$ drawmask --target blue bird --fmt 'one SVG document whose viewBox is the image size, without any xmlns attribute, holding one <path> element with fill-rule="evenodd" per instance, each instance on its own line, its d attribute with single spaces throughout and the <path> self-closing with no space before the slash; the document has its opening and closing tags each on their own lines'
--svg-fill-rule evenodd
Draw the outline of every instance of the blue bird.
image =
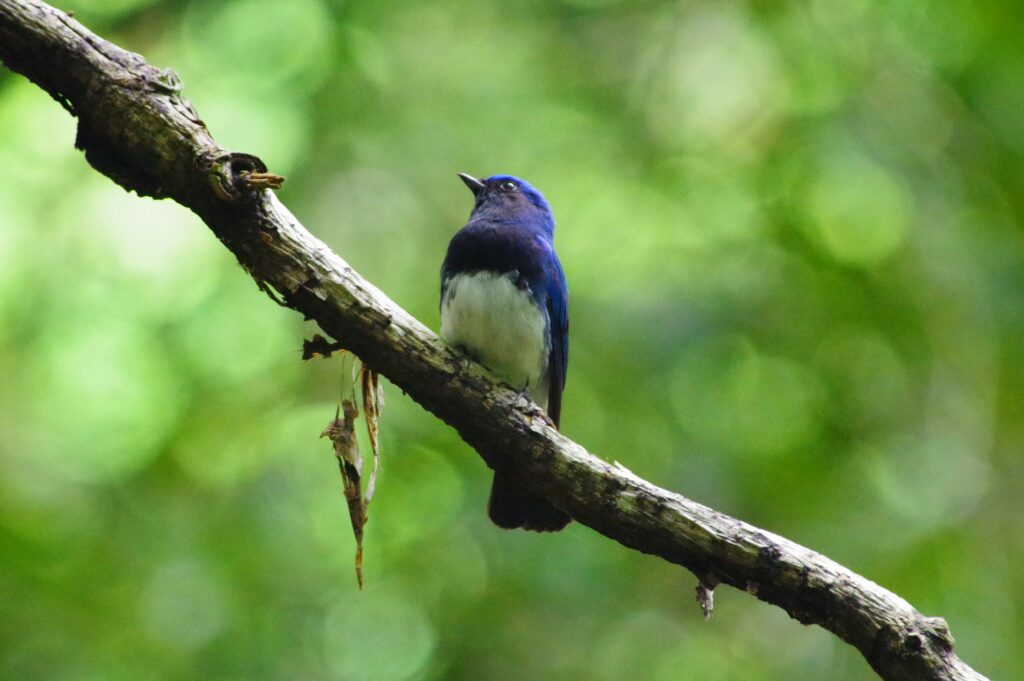
<svg viewBox="0 0 1024 681">
<path fill-rule="evenodd" d="M 461 172 L 459 176 L 474 194 L 475 204 L 467 224 L 451 239 L 441 271 L 441 335 L 448 342 L 463 349 L 511 387 L 524 392 L 546 410 L 556 427 L 559 423 L 568 359 L 568 292 L 564 274 L 553 245 L 554 219 L 549 205 L 539 191 L 525 181 L 508 175 L 497 175 L 482 181 Z M 499 528 L 544 531 L 560 531 L 571 518 L 540 497 L 521 487 L 500 471 L 495 473 L 488 508 L 489 517 Z"/>
</svg>

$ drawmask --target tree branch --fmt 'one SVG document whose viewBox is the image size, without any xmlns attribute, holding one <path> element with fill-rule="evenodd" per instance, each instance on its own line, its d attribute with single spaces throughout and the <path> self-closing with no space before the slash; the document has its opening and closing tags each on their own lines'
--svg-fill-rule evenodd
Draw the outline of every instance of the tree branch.
<svg viewBox="0 0 1024 681">
<path fill-rule="evenodd" d="M 446 347 L 438 337 L 379 291 L 300 225 L 268 187 L 281 184 L 256 157 L 227 151 L 216 143 L 190 103 L 182 97 L 175 72 L 151 67 L 142 58 L 102 39 L 65 14 L 36 0 L 0 0 L 0 60 L 47 91 L 79 120 L 76 144 L 95 168 L 138 195 L 173 199 L 197 213 L 265 291 L 276 291 L 286 305 L 300 312 L 454 429 L 494 468 L 507 472 L 586 525 L 628 547 L 663 558 L 693 571 L 702 587 L 704 605 L 710 606 L 710 589 L 725 583 L 781 608 L 802 623 L 820 625 L 857 648 L 881 677 L 888 679 L 983 679 L 953 653 L 953 640 L 943 619 L 924 617 L 905 600 L 823 556 L 775 534 L 764 531 L 640 479 L 621 466 L 606 463 L 556 431 L 536 405 L 510 410 L 511 392 L 494 383 L 480 367 Z"/>
</svg>

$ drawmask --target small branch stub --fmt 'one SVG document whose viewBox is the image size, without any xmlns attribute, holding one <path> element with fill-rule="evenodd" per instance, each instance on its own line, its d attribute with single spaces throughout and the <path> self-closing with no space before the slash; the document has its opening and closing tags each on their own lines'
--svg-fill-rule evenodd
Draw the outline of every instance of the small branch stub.
<svg viewBox="0 0 1024 681">
<path fill-rule="evenodd" d="M 233 202 L 260 190 L 269 188 L 274 189 L 280 188 L 285 180 L 283 176 L 270 173 L 262 160 L 251 154 L 236 152 L 219 154 L 209 162 L 208 178 L 215 194 L 224 201 Z"/>
<path fill-rule="evenodd" d="M 251 190 L 270 189 L 279 189 L 283 184 L 285 180 L 284 176 L 279 175 L 267 172 L 241 172 L 240 177 L 248 186 Z"/>
<path fill-rule="evenodd" d="M 339 342 L 330 342 L 320 334 L 315 334 L 312 338 L 303 342 L 302 360 L 309 360 L 315 358 L 327 358 L 336 352 L 340 352 L 344 351 L 343 345 Z"/>
<path fill-rule="evenodd" d="M 703 614 L 705 621 L 711 620 L 714 607 L 714 586 L 709 586 L 702 581 L 696 586 L 696 600 Z"/>
</svg>

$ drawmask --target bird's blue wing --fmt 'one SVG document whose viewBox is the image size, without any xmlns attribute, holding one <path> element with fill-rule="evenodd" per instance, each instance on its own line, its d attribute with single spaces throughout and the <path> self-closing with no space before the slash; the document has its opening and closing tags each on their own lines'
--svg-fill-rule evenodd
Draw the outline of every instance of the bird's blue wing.
<svg viewBox="0 0 1024 681">
<path fill-rule="evenodd" d="M 550 255 L 550 268 L 546 277 L 546 301 L 549 320 L 550 346 L 549 361 L 549 386 L 548 413 L 557 427 L 560 421 L 562 394 L 565 385 L 568 361 L 568 292 L 565 277 L 560 263 L 552 248 Z"/>
</svg>

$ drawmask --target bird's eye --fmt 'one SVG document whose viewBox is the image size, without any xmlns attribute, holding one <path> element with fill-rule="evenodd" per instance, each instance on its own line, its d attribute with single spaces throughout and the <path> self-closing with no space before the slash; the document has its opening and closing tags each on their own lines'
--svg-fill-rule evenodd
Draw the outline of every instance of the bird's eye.
<svg viewBox="0 0 1024 681">
<path fill-rule="evenodd" d="M 506 181 L 500 184 L 500 190 L 508 192 L 514 191 L 518 188 L 516 183 L 510 181 Z"/>
</svg>

